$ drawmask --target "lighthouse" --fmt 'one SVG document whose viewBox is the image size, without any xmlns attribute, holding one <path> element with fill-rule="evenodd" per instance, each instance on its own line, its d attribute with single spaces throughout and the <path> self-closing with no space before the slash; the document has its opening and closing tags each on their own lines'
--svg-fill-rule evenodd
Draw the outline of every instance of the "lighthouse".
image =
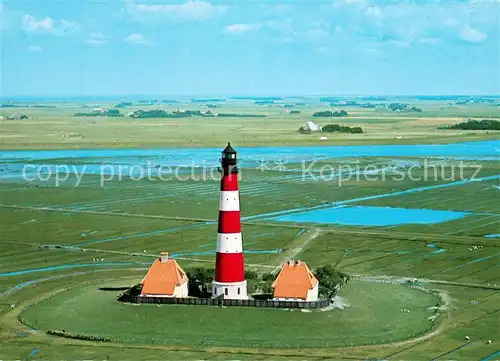
<svg viewBox="0 0 500 361">
<path fill-rule="evenodd" d="M 222 151 L 221 170 L 222 175 L 219 208 L 215 274 L 212 290 L 212 297 L 222 297 L 226 299 L 247 299 L 247 283 L 245 279 L 243 250 L 241 230 L 239 194 L 238 185 L 238 174 L 236 152 L 228 142 L 228 146 Z"/>
</svg>

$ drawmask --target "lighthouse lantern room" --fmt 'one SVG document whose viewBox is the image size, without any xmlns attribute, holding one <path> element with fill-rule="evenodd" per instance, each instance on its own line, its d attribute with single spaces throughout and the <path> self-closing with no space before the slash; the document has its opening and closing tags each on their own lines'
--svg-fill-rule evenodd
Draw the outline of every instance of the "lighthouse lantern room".
<svg viewBox="0 0 500 361">
<path fill-rule="evenodd" d="M 217 247 L 215 273 L 212 290 L 212 297 L 222 297 L 226 299 L 247 299 L 247 283 L 245 279 L 243 250 L 241 230 L 240 209 L 240 204 L 238 184 L 238 173 L 236 152 L 228 142 L 228 146 L 222 151 L 221 168 L 221 187 L 219 207 Z"/>
</svg>

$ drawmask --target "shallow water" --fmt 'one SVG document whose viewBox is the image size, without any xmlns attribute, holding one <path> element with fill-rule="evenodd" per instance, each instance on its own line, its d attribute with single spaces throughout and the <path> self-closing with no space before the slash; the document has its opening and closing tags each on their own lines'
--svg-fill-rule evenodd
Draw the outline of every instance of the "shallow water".
<svg viewBox="0 0 500 361">
<path fill-rule="evenodd" d="M 350 146 L 307 146 L 285 147 L 236 147 L 241 161 L 267 159 L 274 159 L 278 157 L 291 161 L 295 159 L 302 160 L 309 159 L 375 156 L 396 157 L 406 156 L 417 157 L 431 156 L 438 157 L 477 157 L 500 156 L 499 152 L 494 148 L 500 148 L 500 141 L 484 141 L 480 142 L 471 142 L 435 145 L 372 145 Z M 170 164 L 179 164 L 183 162 L 189 164 L 191 160 L 199 163 L 204 162 L 208 164 L 218 164 L 221 150 L 225 146 L 221 144 L 221 148 L 169 148 L 147 149 L 94 149 L 64 150 L 40 150 L 0 151 L 0 161 L 17 160 L 21 161 L 59 159 L 65 158 L 72 159 L 88 159 L 94 162 L 109 164 L 122 164 L 139 163 L 143 164 L 150 159 L 156 159 L 160 161 L 166 161 Z"/>
<path fill-rule="evenodd" d="M 151 266 L 152 262 L 97 262 L 93 263 L 86 263 L 74 264 L 58 265 L 39 268 L 27 269 L 8 272 L 0 273 L 0 277 L 16 276 L 44 272 L 49 272 L 76 268 L 97 267 L 111 267 L 136 266 Z M 215 255 L 217 251 L 213 250 L 214 251 L 196 252 L 182 252 L 169 254 L 171 258 L 175 258 L 187 256 L 196 256 Z M 280 249 L 274 249 L 270 250 L 244 250 L 244 254 L 278 254 L 283 251 Z"/>
<path fill-rule="evenodd" d="M 182 148 L 144 149 L 104 149 L 5 151 L 0 150 L 0 170 L 0 178 L 5 180 L 19 177 L 23 170 L 24 166 L 32 161 L 66 159 L 73 159 L 69 173 L 86 174 L 122 174 L 126 176 L 137 176 L 145 173 L 154 176 L 158 174 L 158 167 L 162 167 L 161 174 L 168 175 L 176 172 L 183 174 L 194 169 L 210 171 L 218 166 L 222 148 Z M 292 163 L 309 162 L 334 158 L 359 157 L 438 157 L 450 159 L 498 159 L 500 155 L 500 141 L 485 141 L 437 145 L 378 145 L 356 146 L 308 146 L 286 147 L 238 147 L 239 159 L 239 167 L 244 168 L 264 166 L 270 169 L 280 164 Z M 64 168 L 65 164 L 55 162 L 51 164 L 37 167 L 36 171 L 44 174 L 57 170 L 62 173 L 68 172 Z M 36 169 L 28 169 L 28 175 L 33 175 Z M 78 162 L 92 163 L 94 164 L 78 164 Z M 123 165 L 125 169 L 116 169 Z"/>
<path fill-rule="evenodd" d="M 52 266 L 40 268 L 33 269 L 29 269 L 14 271 L 10 272 L 0 273 L 0 277 L 16 276 L 21 275 L 43 272 L 48 272 L 75 268 L 90 267 L 111 267 L 122 266 L 145 265 L 151 265 L 151 262 L 117 262 L 101 263 L 97 262 L 95 263 L 91 263 L 73 264 Z"/>
<path fill-rule="evenodd" d="M 356 206 L 355 207 L 329 208 L 279 216 L 271 219 L 284 222 L 338 224 L 356 226 L 386 226 L 406 224 L 430 224 L 444 222 L 462 218 L 469 214 L 465 212 L 443 211 L 420 209 L 412 209 L 384 207 Z"/>
<path fill-rule="evenodd" d="M 412 188 L 407 190 L 381 194 L 339 201 L 330 203 L 327 205 L 323 204 L 316 206 L 292 209 L 268 213 L 245 217 L 241 218 L 244 221 L 259 219 L 275 219 L 279 217 L 272 217 L 274 216 L 282 216 L 292 214 L 296 214 L 302 211 L 309 211 L 335 207 L 336 208 L 341 208 L 349 204 L 358 202 L 402 195 L 429 190 L 451 187 L 467 184 L 473 182 L 489 181 L 490 180 L 500 179 L 500 175 L 496 175 L 480 178 L 468 179 L 447 183 L 422 187 Z"/>
</svg>

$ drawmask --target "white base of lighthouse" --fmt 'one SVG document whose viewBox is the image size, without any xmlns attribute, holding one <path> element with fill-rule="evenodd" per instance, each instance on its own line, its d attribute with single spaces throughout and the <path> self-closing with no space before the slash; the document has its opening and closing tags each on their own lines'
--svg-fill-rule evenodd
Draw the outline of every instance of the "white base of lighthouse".
<svg viewBox="0 0 500 361">
<path fill-rule="evenodd" d="M 212 282 L 212 298 L 218 297 L 222 294 L 224 299 L 248 299 L 247 290 L 247 280 L 240 282 L 232 283 Z"/>
</svg>

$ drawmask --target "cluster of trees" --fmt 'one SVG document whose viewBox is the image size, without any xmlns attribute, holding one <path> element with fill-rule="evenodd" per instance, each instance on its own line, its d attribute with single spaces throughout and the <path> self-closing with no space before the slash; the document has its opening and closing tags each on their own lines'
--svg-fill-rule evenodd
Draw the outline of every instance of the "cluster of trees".
<svg viewBox="0 0 500 361">
<path fill-rule="evenodd" d="M 348 116 L 348 113 L 344 110 L 340 110 L 342 111 L 337 111 L 333 112 L 329 111 L 322 111 L 313 113 L 312 117 L 344 117 Z"/>
<path fill-rule="evenodd" d="M 130 118 L 162 118 L 171 117 L 166 111 L 162 110 L 138 110 L 128 116 L 132 117 Z"/>
<path fill-rule="evenodd" d="M 500 121 L 487 119 L 479 120 L 481 121 L 469 119 L 468 121 L 459 123 L 451 126 L 442 127 L 439 129 L 452 129 L 457 130 L 455 129 L 464 130 L 492 130 L 496 131 L 500 130 Z"/>
<path fill-rule="evenodd" d="M 283 98 L 281 97 L 275 97 L 271 96 L 267 97 L 266 96 L 262 97 L 258 96 L 254 97 L 250 96 L 251 97 L 245 96 L 236 96 L 234 97 L 230 97 L 230 99 L 237 100 L 247 100 L 262 101 L 271 100 L 276 101 L 283 100 Z"/>
<path fill-rule="evenodd" d="M 368 101 L 384 101 L 388 99 L 386 97 L 378 96 L 362 96 L 364 97 L 360 97 L 360 99 Z"/>
<path fill-rule="evenodd" d="M 177 111 L 170 113 L 164 110 L 138 110 L 127 116 L 134 118 L 176 118 L 199 117 L 262 117 L 266 117 L 266 115 L 260 114 L 247 114 L 225 113 L 219 113 L 217 114 L 210 111 L 203 112 L 199 110 L 195 110 Z"/>
<path fill-rule="evenodd" d="M 263 114 L 246 114 L 228 113 L 220 113 L 219 112 L 218 117 L 236 117 L 243 118 L 250 117 L 263 118 L 267 116 Z"/>
<path fill-rule="evenodd" d="M 397 103 L 390 103 L 388 106 L 389 109 L 393 111 L 400 111 L 407 110 L 409 106 L 409 104 Z"/>
<path fill-rule="evenodd" d="M 190 110 L 183 112 L 175 112 L 169 113 L 164 110 L 138 110 L 129 116 L 132 118 L 182 118 L 196 116 L 207 116 L 209 115 L 202 114 L 201 111 L 197 110 L 192 111 Z"/>
<path fill-rule="evenodd" d="M 84 112 L 76 113 L 73 115 L 77 117 L 80 116 L 102 116 L 115 117 L 119 117 L 123 116 L 120 112 L 119 110 L 114 109 L 110 109 L 102 112 Z"/>
<path fill-rule="evenodd" d="M 339 132 L 344 133 L 359 134 L 363 133 L 363 131 L 361 127 L 355 127 L 343 126 L 336 124 L 329 124 L 322 127 L 322 132 Z"/>
<path fill-rule="evenodd" d="M 314 270 L 313 273 L 319 283 L 319 298 L 332 298 L 337 290 L 345 283 L 349 280 L 349 276 L 346 274 L 338 270 L 332 265 L 325 265 Z"/>
<path fill-rule="evenodd" d="M 179 103 L 179 101 L 177 100 L 166 99 L 162 100 L 139 100 L 138 103 L 141 104 L 153 105 L 154 104 L 161 104 L 159 103 L 166 104 Z"/>
<path fill-rule="evenodd" d="M 7 117 L 0 116 L 0 119 L 4 119 L 4 118 L 8 120 L 19 120 L 28 119 L 28 116 L 24 114 L 16 113 L 13 114 L 9 116 L 5 116 Z"/>
<path fill-rule="evenodd" d="M 417 107 L 410 107 L 410 105 L 409 104 L 401 103 L 390 103 L 387 107 L 393 111 L 407 111 L 418 112 L 422 112 L 422 109 Z"/>
<path fill-rule="evenodd" d="M 471 99 L 466 99 L 460 100 L 456 102 L 457 105 L 461 105 L 479 103 L 494 103 L 495 101 L 494 99 L 486 98 L 469 98 Z M 499 105 L 498 103 L 497 105 Z"/>
<path fill-rule="evenodd" d="M 370 109 L 368 108 L 372 109 L 377 107 L 376 106 L 375 104 L 367 103 L 365 104 L 360 104 L 359 107 L 361 108 L 365 108 Z"/>
<path fill-rule="evenodd" d="M 345 100 L 341 100 L 343 101 L 338 101 L 332 102 L 331 101 L 330 106 L 334 107 L 337 106 L 357 106 L 359 105 L 357 101 Z"/>
<path fill-rule="evenodd" d="M 212 287 L 213 278 L 215 273 L 215 269 L 198 267 L 188 270 L 186 273 L 189 279 L 188 287 L 190 296 L 199 297 L 206 297 L 210 296 Z M 245 273 L 245 278 L 247 282 L 247 292 L 250 294 L 255 292 L 266 293 L 272 293 L 271 285 L 275 278 L 275 275 L 267 274 L 260 276 L 256 271 L 246 270 Z"/>
<path fill-rule="evenodd" d="M 56 336 L 69 338 L 89 341 L 106 342 L 112 342 L 111 338 L 84 334 L 76 334 L 68 332 L 64 330 L 59 331 L 57 330 L 49 330 L 48 329 L 47 334 Z"/>
<path fill-rule="evenodd" d="M 292 110 L 291 109 L 290 114 L 300 114 L 300 111 L 298 110 Z"/>
<path fill-rule="evenodd" d="M 209 99 L 195 98 L 196 99 L 191 99 L 191 102 L 194 103 L 210 103 L 221 102 L 225 102 L 226 100 L 227 99 L 213 98 Z"/>
<path fill-rule="evenodd" d="M 115 108 L 125 108 L 129 106 L 132 106 L 132 102 L 122 102 L 120 103 L 116 105 L 115 104 Z"/>
</svg>

